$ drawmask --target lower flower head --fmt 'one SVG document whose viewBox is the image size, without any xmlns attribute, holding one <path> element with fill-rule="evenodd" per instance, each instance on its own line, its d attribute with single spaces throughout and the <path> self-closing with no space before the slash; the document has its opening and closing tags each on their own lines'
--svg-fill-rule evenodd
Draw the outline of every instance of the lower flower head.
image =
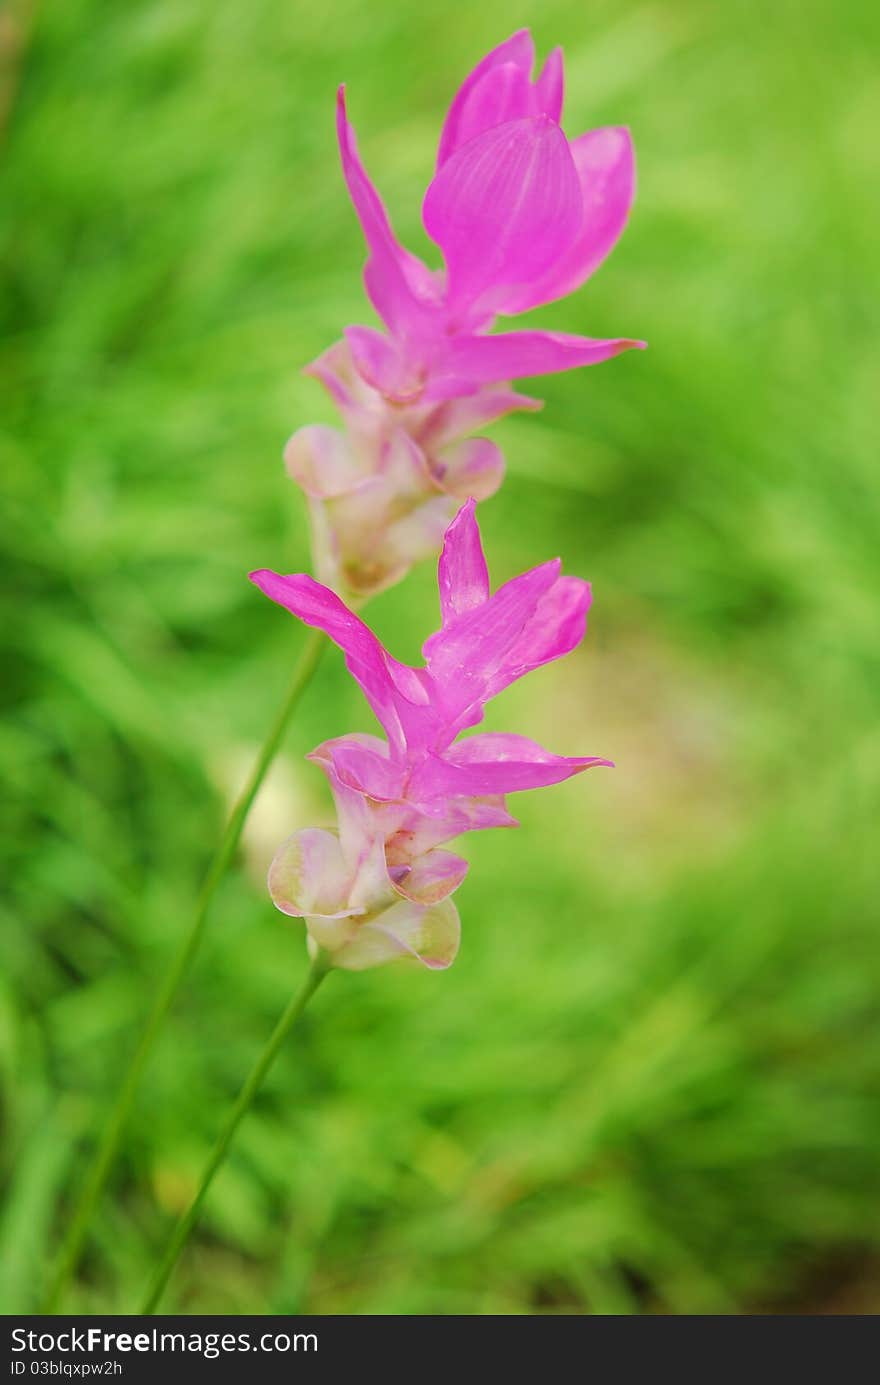
<svg viewBox="0 0 880 1385">
<path fill-rule="evenodd" d="M 555 755 L 520 734 L 481 733 L 458 740 L 459 733 L 480 723 L 486 703 L 513 680 L 571 651 L 583 637 L 590 598 L 589 584 L 560 574 L 558 559 L 533 569 L 491 593 L 472 499 L 467 501 L 447 530 L 438 568 L 442 627 L 424 643 L 425 666 L 416 669 L 395 661 L 361 620 L 333 592 L 305 574 L 282 576 L 263 569 L 250 577 L 268 595 L 308 624 L 323 630 L 344 651 L 347 665 L 384 729 L 387 739 L 357 733 L 327 742 L 309 756 L 327 773 L 337 808 L 339 833 L 298 833 L 282 848 L 269 876 L 272 896 L 281 911 L 304 917 L 314 942 L 332 952 L 340 966 L 360 967 L 408 954 L 436 967 L 450 964 L 458 942 L 457 916 L 449 898 L 468 870 L 464 860 L 438 847 L 468 830 L 516 824 L 506 809 L 504 794 L 555 783 L 609 760 Z"/>
</svg>

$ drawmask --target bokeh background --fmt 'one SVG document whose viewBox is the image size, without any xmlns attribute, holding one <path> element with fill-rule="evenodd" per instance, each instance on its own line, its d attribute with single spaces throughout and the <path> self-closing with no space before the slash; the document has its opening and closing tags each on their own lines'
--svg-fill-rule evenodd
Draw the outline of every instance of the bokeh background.
<svg viewBox="0 0 880 1385">
<path fill-rule="evenodd" d="M 73 0 L 45 7 L 17 0 L 2 15 L 2 349 L 4 894 L 0 985 L 5 1193 L 0 1230 L 4 1312 L 33 1308 L 95 1131 L 192 904 L 227 808 L 285 688 L 303 631 L 246 583 L 251 566 L 307 567 L 305 511 L 279 460 L 290 431 L 333 414 L 318 385 L 298 372 L 350 322 L 372 320 L 361 290 L 362 241 L 336 163 L 332 97 L 344 78 L 363 150 L 405 241 L 425 251 L 419 209 L 445 104 L 476 59 L 520 24 L 531 23 L 541 54 L 560 41 L 568 56 L 567 129 L 627 122 L 639 153 L 640 193 L 629 232 L 590 286 L 531 318 L 568 331 L 647 337 L 651 351 L 533 384 L 547 408 L 496 427 L 510 476 L 480 517 L 496 581 L 556 553 L 595 584 L 594 616 L 584 649 L 499 698 L 487 725 L 529 733 L 560 752 L 609 754 L 619 765 L 515 802 L 523 828 L 469 839 L 462 954 L 444 976 L 399 967 L 331 980 L 278 1064 L 217 1185 L 166 1302 L 169 1311 L 429 1314 L 867 1312 L 880 1309 L 880 1056 L 877 811 L 880 796 L 879 511 L 877 469 L 879 17 L 867 2 L 624 0 L 459 3 L 345 0 Z M 148 1072 L 123 1155 L 68 1308 L 132 1311 L 234 1092 L 305 967 L 302 933 L 270 907 L 262 872 L 279 839 L 330 814 L 324 778 L 301 757 L 320 740 L 371 722 L 337 655 L 325 657 L 213 913 L 207 939 Z M 373 603 L 369 618 L 399 656 L 413 658 L 437 617 L 431 565 Z"/>
</svg>

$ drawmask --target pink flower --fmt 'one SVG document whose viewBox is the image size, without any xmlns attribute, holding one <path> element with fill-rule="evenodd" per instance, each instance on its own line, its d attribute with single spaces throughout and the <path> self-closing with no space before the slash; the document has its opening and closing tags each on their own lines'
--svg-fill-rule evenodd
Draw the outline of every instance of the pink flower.
<svg viewBox="0 0 880 1385">
<path fill-rule="evenodd" d="M 568 141 L 559 126 L 562 100 L 562 58 L 555 50 L 534 82 L 532 37 L 524 29 L 489 54 L 466 80 L 452 103 L 441 135 L 437 172 L 424 200 L 425 225 L 445 255 L 446 271 L 433 272 L 398 244 L 378 194 L 363 169 L 340 91 L 337 126 L 345 176 L 369 246 L 365 284 L 388 332 L 355 326 L 308 368 L 326 387 L 343 415 L 344 430 L 314 424 L 296 431 L 284 451 L 288 470 L 308 499 L 317 577 L 355 604 L 401 579 L 413 564 L 434 552 L 462 499 L 490 497 L 503 480 L 504 460 L 495 442 L 471 434 L 515 408 L 540 408 L 538 401 L 513 392 L 510 379 L 596 362 L 637 343 L 626 339 L 596 340 L 537 330 L 489 335 L 495 315 L 517 313 L 572 291 L 603 261 L 623 229 L 632 199 L 634 178 L 631 142 L 626 130 L 607 127 Z"/>
<path fill-rule="evenodd" d="M 619 126 L 594 130 L 569 141 L 560 127 L 563 75 L 561 50 L 554 50 L 535 82 L 531 78 L 535 50 L 528 30 L 521 30 L 486 56 L 463 83 L 450 108 L 441 134 L 436 173 L 423 201 L 424 228 L 442 251 L 446 272 L 434 272 L 398 243 L 383 205 L 360 160 L 340 88 L 337 124 L 344 175 L 370 251 L 364 275 L 367 291 L 389 334 L 354 326 L 345 332 L 359 373 L 379 392 L 392 400 L 437 400 L 466 395 L 486 384 L 591 364 L 643 343 L 623 338 L 604 340 L 533 330 L 487 336 L 496 314 L 513 315 L 561 297 L 578 288 L 606 257 L 624 229 L 634 193 L 634 161 L 629 133 Z"/>
<path fill-rule="evenodd" d="M 448 966 L 457 950 L 458 927 L 449 896 L 463 879 L 467 863 L 438 847 L 467 830 L 516 825 L 503 802 L 506 793 L 553 784 L 605 761 L 594 757 L 559 757 L 519 734 L 481 733 L 456 741 L 460 732 L 480 724 L 486 703 L 517 678 L 571 651 L 584 636 L 591 591 L 587 582 L 562 575 L 556 559 L 512 579 L 492 595 L 472 499 L 466 502 L 447 531 L 438 569 L 442 626 L 424 644 L 425 666 L 414 669 L 397 661 L 333 592 L 305 574 L 284 576 L 262 569 L 250 577 L 266 594 L 310 625 L 321 629 L 343 650 L 349 671 L 358 682 L 388 738 L 354 734 L 324 743 L 310 756 L 328 775 L 339 815 L 339 837 L 297 834 L 283 847 L 270 872 L 270 891 L 282 911 L 305 917 L 313 940 L 332 951 L 339 966 L 373 965 L 397 955 L 416 955 L 430 966 Z"/>
<path fill-rule="evenodd" d="M 360 970 L 403 957 L 413 957 L 432 969 L 446 968 L 454 959 L 459 945 L 460 923 L 457 909 L 449 896 L 465 876 L 467 863 L 447 852 L 429 849 L 403 866 L 388 857 L 380 822 L 373 820 L 365 799 L 340 784 L 331 772 L 330 779 L 338 814 L 338 830 L 307 828 L 294 833 L 278 850 L 270 868 L 268 881 L 271 897 L 281 912 L 305 919 L 312 951 L 319 948 L 332 955 L 334 965 L 348 970 Z"/>
<path fill-rule="evenodd" d="M 536 409 L 541 403 L 503 387 L 486 386 L 467 398 L 436 403 L 392 406 L 355 371 L 346 341 L 336 343 L 308 368 L 325 385 L 344 418 L 345 432 L 323 425 L 309 425 L 296 432 L 285 447 L 286 469 L 307 496 L 311 521 L 316 576 L 339 593 L 358 602 L 400 580 L 414 563 L 437 553 L 444 533 L 463 500 L 472 495 L 480 501 L 493 495 L 503 479 L 504 463 L 499 447 L 487 438 L 466 436 L 514 409 Z"/>
</svg>

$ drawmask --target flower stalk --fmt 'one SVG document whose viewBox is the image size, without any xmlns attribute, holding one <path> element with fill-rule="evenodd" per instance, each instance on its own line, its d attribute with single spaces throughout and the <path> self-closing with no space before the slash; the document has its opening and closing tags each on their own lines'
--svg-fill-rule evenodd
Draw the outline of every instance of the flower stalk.
<svg viewBox="0 0 880 1385">
<path fill-rule="evenodd" d="M 197 1222 L 202 1205 L 214 1179 L 225 1159 L 235 1133 L 251 1106 L 285 1041 L 302 1014 L 309 1001 L 333 965 L 324 953 L 318 953 L 313 960 L 302 987 L 289 1001 L 252 1071 L 240 1091 L 205 1167 L 196 1193 L 188 1208 L 178 1220 L 152 1281 L 140 1313 L 149 1316 L 156 1312 L 170 1276 Z"/>
<path fill-rule="evenodd" d="M 115 1161 L 147 1063 L 164 1022 L 201 943 L 213 899 L 237 850 L 249 812 L 279 749 L 292 716 L 319 663 L 326 642 L 320 632 L 311 632 L 302 650 L 283 701 L 247 781 L 234 806 L 200 892 L 189 930 L 184 936 L 153 1005 L 137 1047 L 131 1059 L 88 1170 L 64 1238 L 50 1287 L 40 1308 L 43 1313 L 55 1313 L 68 1284 L 77 1267 L 94 1216 Z"/>
</svg>

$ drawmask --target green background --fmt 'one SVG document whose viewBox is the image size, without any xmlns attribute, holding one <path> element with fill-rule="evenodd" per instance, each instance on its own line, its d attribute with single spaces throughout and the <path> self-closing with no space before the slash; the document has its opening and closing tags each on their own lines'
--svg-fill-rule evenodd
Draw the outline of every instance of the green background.
<svg viewBox="0 0 880 1385">
<path fill-rule="evenodd" d="M 246 583 L 251 566 L 307 567 L 305 508 L 279 462 L 289 432 L 333 414 L 319 386 L 297 373 L 351 322 L 372 322 L 361 291 L 362 241 L 336 165 L 333 90 L 344 78 L 365 158 L 407 243 L 425 251 L 419 208 L 445 106 L 470 65 L 520 23 L 531 23 L 541 55 L 559 41 L 567 52 L 567 130 L 627 122 L 635 135 L 641 185 L 630 230 L 591 285 L 531 321 L 584 334 L 644 336 L 651 350 L 531 385 L 547 408 L 496 426 L 510 474 L 480 517 L 495 582 L 554 554 L 595 585 L 592 624 L 584 648 L 500 697 L 486 725 L 530 734 L 558 752 L 609 755 L 618 764 L 513 802 L 523 827 L 469 838 L 461 956 L 446 975 L 400 968 L 332 977 L 274 1071 L 219 1180 L 165 1302 L 169 1311 L 433 1314 L 868 1311 L 880 1307 L 877 807 L 880 791 L 877 422 L 879 19 L 869 4 L 598 0 L 542 4 L 264 0 L 73 0 L 36 9 L 20 0 L 3 14 L 2 349 L 4 895 L 0 1000 L 6 1192 L 0 1228 L 4 1312 L 32 1309 L 97 1125 L 190 910 L 226 810 L 282 694 L 303 630 Z M 325 657 L 212 915 L 207 939 L 146 1077 L 117 1175 L 96 1223 L 70 1310 L 132 1311 L 231 1098 L 306 965 L 300 926 L 273 911 L 263 884 L 265 864 L 283 836 L 330 813 L 323 777 L 301 757 L 321 739 L 372 724 L 337 655 Z M 398 656 L 413 659 L 438 617 L 430 563 L 372 605 L 368 617 Z"/>
</svg>

